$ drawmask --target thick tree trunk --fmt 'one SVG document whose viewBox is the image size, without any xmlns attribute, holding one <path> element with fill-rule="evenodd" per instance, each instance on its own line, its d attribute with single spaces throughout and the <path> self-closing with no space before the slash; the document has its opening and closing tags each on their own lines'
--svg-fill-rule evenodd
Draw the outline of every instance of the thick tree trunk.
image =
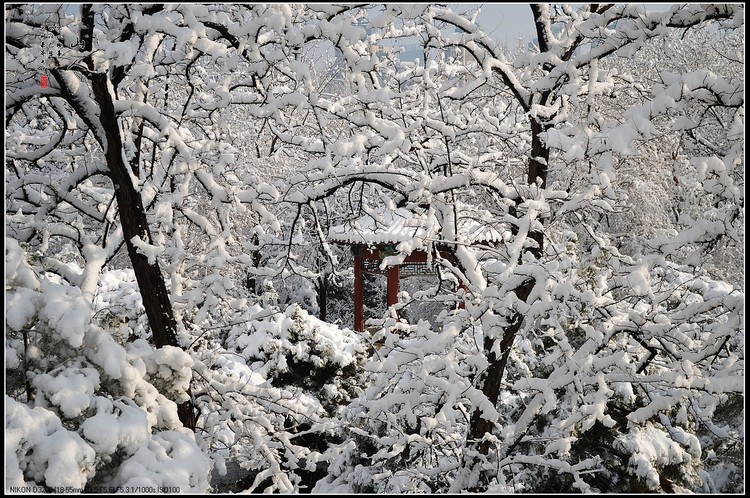
<svg viewBox="0 0 750 498">
<path fill-rule="evenodd" d="M 540 188 L 545 188 L 548 174 L 548 165 L 550 153 L 549 149 L 542 139 L 542 134 L 550 129 L 550 126 L 542 124 L 534 120 L 531 120 L 532 144 L 531 153 L 531 157 L 529 161 L 527 182 L 530 186 L 539 181 Z M 537 259 L 541 258 L 543 251 L 543 233 L 540 231 L 531 231 L 528 236 L 537 243 L 537 247 L 529 250 Z"/>
<path fill-rule="evenodd" d="M 550 129 L 550 127 L 532 119 L 531 124 L 532 139 L 531 146 L 531 156 L 529 161 L 527 182 L 531 185 L 535 184 L 538 180 L 542 181 L 540 187 L 545 189 L 548 169 L 549 155 L 549 149 L 542 139 L 542 134 Z"/>
<path fill-rule="evenodd" d="M 505 369 L 514 340 L 523 323 L 525 317 L 519 313 L 515 313 L 511 322 L 503 332 L 501 341 L 500 354 L 496 354 L 493 350 L 495 340 L 491 338 L 484 338 L 484 349 L 487 353 L 489 364 L 484 379 L 482 391 L 494 406 L 498 401 Z M 540 188 L 545 188 L 548 170 L 549 150 L 540 135 L 550 128 L 532 119 L 531 123 L 532 139 L 531 157 L 529 161 L 527 182 L 532 185 L 540 181 Z M 477 441 L 483 438 L 485 434 L 492 431 L 493 423 L 483 418 L 479 410 L 475 410 L 472 416 L 470 427 L 469 438 Z M 543 251 L 543 231 L 531 231 L 527 236 L 536 242 L 537 247 L 527 249 L 537 258 L 541 258 Z M 527 281 L 515 290 L 517 297 L 522 301 L 527 299 L 534 285 L 534 281 Z M 485 441 L 479 444 L 480 453 L 487 455 L 490 447 L 489 442 Z M 509 214 L 516 216 L 515 205 L 510 208 Z M 512 229 L 515 235 L 516 229 Z"/>
<path fill-rule="evenodd" d="M 139 287 L 153 337 L 153 342 L 156 347 L 171 346 L 179 347 L 176 334 L 176 321 L 174 317 L 168 291 L 157 260 L 149 261 L 148 257 L 141 253 L 133 242 L 134 237 L 139 237 L 142 241 L 151 244 L 152 240 L 141 196 L 134 186 L 122 154 L 122 141 L 106 74 L 94 73 L 92 77 L 92 86 L 96 100 L 100 109 L 100 121 L 106 136 L 106 150 L 105 155 L 114 185 L 119 214 L 127 249 Z M 195 430 L 195 416 L 191 400 L 178 405 L 178 414 L 184 426 Z"/>
<path fill-rule="evenodd" d="M 107 74 L 92 72 L 90 77 L 95 100 L 100 110 L 99 119 L 104 135 L 105 156 L 114 186 L 120 220 L 127 249 L 139 287 L 153 337 L 153 342 L 156 347 L 171 346 L 179 347 L 176 334 L 176 324 L 168 292 L 158 261 L 149 261 L 148 257 L 139 252 L 133 241 L 134 237 L 139 237 L 143 242 L 151 244 L 152 240 L 141 196 L 134 186 L 123 156 L 123 145 Z M 178 414 L 184 426 L 194 430 L 196 426 L 192 400 L 178 404 Z M 93 30 L 93 17 L 90 6 L 86 4 L 82 11 L 86 28 L 83 33 L 86 42 L 90 44 L 90 34 Z"/>
<path fill-rule="evenodd" d="M 504 372 L 515 337 L 523 324 L 524 316 L 516 312 L 511 323 L 503 332 L 499 357 L 493 350 L 495 340 L 491 338 L 484 338 L 484 349 L 487 353 L 489 363 L 482 388 L 484 394 L 494 406 L 498 402 Z M 470 426 L 469 439 L 477 441 L 482 439 L 486 433 L 491 432 L 494 424 L 481 416 L 481 412 L 477 409 L 473 413 Z M 516 290 L 517 297 L 523 301 L 528 297 L 534 285 L 534 281 L 527 281 Z M 480 453 L 486 455 L 489 451 L 490 445 L 488 441 L 484 441 L 478 445 Z"/>
</svg>

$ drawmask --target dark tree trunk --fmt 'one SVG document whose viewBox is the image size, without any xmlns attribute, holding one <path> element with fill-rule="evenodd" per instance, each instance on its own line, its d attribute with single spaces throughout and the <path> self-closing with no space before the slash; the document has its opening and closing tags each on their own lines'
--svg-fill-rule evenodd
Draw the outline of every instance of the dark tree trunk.
<svg viewBox="0 0 750 498">
<path fill-rule="evenodd" d="M 487 353 L 489 365 L 485 374 L 482 392 L 495 406 L 498 401 L 505 369 L 515 337 L 521 328 L 525 317 L 517 312 L 513 317 L 511 322 L 503 331 L 499 357 L 493 350 L 495 340 L 491 338 L 484 338 L 484 349 Z M 531 123 L 532 139 L 531 157 L 529 161 L 527 182 L 532 185 L 540 181 L 540 188 L 546 187 L 546 182 L 548 169 L 549 149 L 540 135 L 550 127 L 532 119 Z M 477 441 L 483 438 L 486 433 L 491 432 L 494 424 L 483 418 L 479 410 L 475 410 L 472 416 L 470 427 L 469 438 Z M 528 237 L 536 242 L 537 246 L 527 250 L 537 258 L 541 258 L 543 251 L 543 231 L 530 231 Z M 517 297 L 522 300 L 527 299 L 534 285 L 534 281 L 527 281 L 515 290 Z M 486 441 L 479 444 L 480 453 L 487 455 L 490 444 Z M 517 217 L 516 205 L 512 205 L 508 211 L 511 216 Z M 510 230 L 517 236 L 517 226 Z"/>
<path fill-rule="evenodd" d="M 92 72 L 90 76 L 95 99 L 100 111 L 99 120 L 102 128 L 106 160 L 114 186 L 120 220 L 128 253 L 137 281 L 153 338 L 153 342 L 156 347 L 171 346 L 179 347 L 176 334 L 176 324 L 168 291 L 157 260 L 149 261 L 148 257 L 140 253 L 133 241 L 138 236 L 143 242 L 151 244 L 152 240 L 142 199 L 132 182 L 128 168 L 123 157 L 123 145 L 107 74 Z M 195 430 L 195 416 L 191 400 L 178 405 L 178 413 L 183 426 Z M 93 30 L 93 14 L 89 5 L 85 5 L 82 10 L 85 28 L 82 33 L 84 43 L 90 44 L 90 34 Z"/>
<path fill-rule="evenodd" d="M 546 183 L 548 172 L 548 165 L 550 153 L 548 146 L 544 142 L 541 135 L 550 129 L 550 126 L 542 124 L 533 119 L 531 120 L 532 142 L 531 157 L 529 161 L 528 174 L 527 182 L 530 186 L 540 181 L 540 188 L 546 188 Z M 540 231 L 531 231 L 528 236 L 537 243 L 537 247 L 529 249 L 532 254 L 539 260 L 543 252 L 543 233 Z"/>
<path fill-rule="evenodd" d="M 246 275 L 246 287 L 252 294 L 256 295 L 258 294 L 257 283 L 257 278 L 254 272 L 260 265 L 261 261 L 261 254 L 259 246 L 259 238 L 257 234 L 254 234 L 251 241 L 254 248 L 251 252 L 252 268 Z"/>
<path fill-rule="evenodd" d="M 532 185 L 539 180 L 541 181 L 541 188 L 545 188 L 547 176 L 550 150 L 544 142 L 541 135 L 551 128 L 547 125 L 540 123 L 532 118 L 531 123 L 532 142 L 531 143 L 531 156 L 529 161 L 527 182 Z"/>
<path fill-rule="evenodd" d="M 525 317 L 517 312 L 513 317 L 511 324 L 503 332 L 499 357 L 493 350 L 495 340 L 491 338 L 484 338 L 484 350 L 489 352 L 488 357 L 489 365 L 486 372 L 482 388 L 482 392 L 495 407 L 498 401 L 505 368 L 516 335 L 522 326 Z M 480 410 L 476 409 L 472 415 L 469 439 L 477 441 L 482 439 L 486 433 L 491 432 L 494 424 L 481 416 Z M 528 297 L 534 285 L 534 281 L 527 281 L 516 290 L 517 297 L 523 301 Z M 483 454 L 488 454 L 490 446 L 488 440 L 479 444 L 479 451 Z"/>
<path fill-rule="evenodd" d="M 108 85 L 107 74 L 94 73 L 91 77 L 93 91 L 100 110 L 100 120 L 106 139 L 106 159 L 114 186 L 120 220 L 128 253 L 139 287 L 153 337 L 153 342 L 156 347 L 171 346 L 179 347 L 176 334 L 176 321 L 173 314 L 171 303 L 158 260 L 149 261 L 148 257 L 141 253 L 133 242 L 134 237 L 139 237 L 142 241 L 151 244 L 152 240 L 145 211 L 140 194 L 136 191 L 122 155 L 123 147 L 118 123 Z M 192 430 L 196 427 L 192 401 L 178 404 L 178 413 L 183 424 Z"/>
</svg>

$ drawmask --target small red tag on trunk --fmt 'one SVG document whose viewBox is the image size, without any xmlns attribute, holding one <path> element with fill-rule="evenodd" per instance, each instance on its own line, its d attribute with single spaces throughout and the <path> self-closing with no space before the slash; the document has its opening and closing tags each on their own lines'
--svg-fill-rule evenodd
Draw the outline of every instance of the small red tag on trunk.
<svg viewBox="0 0 750 498">
<path fill-rule="evenodd" d="M 40 81 L 40 85 L 43 89 L 48 87 L 48 79 L 47 75 L 41 75 Z"/>
</svg>

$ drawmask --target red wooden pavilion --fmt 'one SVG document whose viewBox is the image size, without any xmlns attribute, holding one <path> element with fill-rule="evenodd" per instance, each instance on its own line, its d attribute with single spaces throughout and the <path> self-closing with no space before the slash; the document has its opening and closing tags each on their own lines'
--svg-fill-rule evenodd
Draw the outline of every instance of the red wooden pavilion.
<svg viewBox="0 0 750 498">
<path fill-rule="evenodd" d="M 432 228 L 438 225 L 430 222 L 424 215 L 418 215 L 405 209 L 370 214 L 353 221 L 331 228 L 328 239 L 333 242 L 350 246 L 354 257 L 354 326 L 357 331 L 364 331 L 364 274 L 374 274 L 387 276 L 387 307 L 393 306 L 398 303 L 399 282 L 402 277 L 436 274 L 436 269 L 426 248 L 428 240 L 437 240 L 438 233 Z M 470 243 L 484 242 L 493 243 L 502 239 L 502 233 L 474 222 Z M 437 243 L 435 249 L 440 256 L 453 264 L 457 264 L 454 248 L 450 245 Z M 404 257 L 400 252 L 409 254 Z"/>
</svg>

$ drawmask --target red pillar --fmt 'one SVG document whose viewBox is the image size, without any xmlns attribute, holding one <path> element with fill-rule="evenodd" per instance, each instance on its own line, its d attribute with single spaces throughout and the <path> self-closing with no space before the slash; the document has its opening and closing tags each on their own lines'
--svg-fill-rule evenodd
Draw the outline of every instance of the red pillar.
<svg viewBox="0 0 750 498">
<path fill-rule="evenodd" d="M 356 331 L 363 332 L 364 330 L 363 282 L 362 261 L 362 249 L 358 247 L 355 247 L 354 260 L 354 325 Z"/>
<path fill-rule="evenodd" d="M 389 307 L 398 303 L 399 272 L 399 268 L 398 264 L 393 266 L 389 267 L 388 271 L 387 282 L 387 303 L 388 307 Z"/>
<path fill-rule="evenodd" d="M 460 300 L 458 304 L 458 309 L 465 309 L 466 307 L 466 300 L 468 297 L 469 293 L 469 289 L 462 283 L 464 282 L 460 282 L 458 286 L 459 290 L 463 290 L 463 299 Z"/>
</svg>

